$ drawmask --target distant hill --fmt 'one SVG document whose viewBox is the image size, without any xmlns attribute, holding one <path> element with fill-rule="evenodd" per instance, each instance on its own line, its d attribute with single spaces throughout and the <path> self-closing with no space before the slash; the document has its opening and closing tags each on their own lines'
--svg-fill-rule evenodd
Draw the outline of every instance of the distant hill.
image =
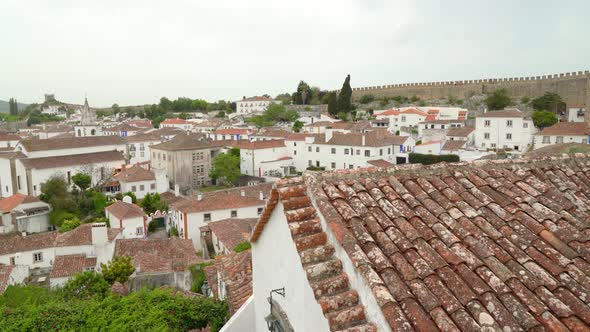
<svg viewBox="0 0 590 332">
<path fill-rule="evenodd" d="M 9 111 L 9 103 L 8 101 L 0 100 L 0 113 L 8 113 Z M 20 111 L 21 110 L 25 109 L 28 105 L 29 104 L 18 103 L 18 107 Z"/>
</svg>

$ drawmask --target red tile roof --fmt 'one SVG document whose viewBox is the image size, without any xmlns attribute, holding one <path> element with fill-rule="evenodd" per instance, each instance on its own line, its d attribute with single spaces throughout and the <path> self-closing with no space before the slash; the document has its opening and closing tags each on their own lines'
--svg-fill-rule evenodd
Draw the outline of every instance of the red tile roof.
<svg viewBox="0 0 590 332">
<path fill-rule="evenodd" d="M 425 119 L 425 121 L 435 121 L 436 119 L 436 115 L 427 115 Z"/>
<path fill-rule="evenodd" d="M 318 219 L 308 202 L 312 200 L 336 239 L 333 244 L 343 248 L 373 294 L 392 330 L 397 330 L 402 326 L 422 331 L 447 330 L 590 330 L 590 311 L 588 295 L 590 290 L 590 177 L 590 155 L 576 154 L 575 157 L 531 160 L 482 161 L 471 164 L 408 165 L 376 170 L 366 169 L 306 174 L 305 181 L 285 180 L 277 184 L 289 224 Z M 298 249 L 326 244 L 326 239 L 313 239 L 309 236 L 293 238 Z M 334 273 L 340 273 L 341 269 L 336 264 L 329 269 Z M 262 232 L 257 223 L 252 240 Z M 265 210 L 260 225 L 271 212 Z"/>
<path fill-rule="evenodd" d="M 266 199 L 273 184 L 265 183 L 254 186 L 248 186 L 210 192 L 203 193 L 200 201 L 196 197 L 187 198 L 183 198 L 171 204 L 171 208 L 183 212 L 190 213 L 210 211 L 226 209 L 239 208 L 253 206 L 265 206 L 265 201 L 260 199 L 260 190 Z M 244 196 L 240 193 L 244 190 Z"/>
<path fill-rule="evenodd" d="M 15 134 L 5 133 L 0 133 L 0 141 L 16 141 L 21 140 L 21 137 Z"/>
<path fill-rule="evenodd" d="M 507 110 L 489 111 L 487 112 L 482 115 L 478 116 L 478 118 L 520 118 L 524 117 L 524 113 L 516 109 L 505 109 Z"/>
<path fill-rule="evenodd" d="M 218 221 L 210 222 L 206 225 L 210 230 L 229 251 L 231 251 L 239 244 L 248 240 L 253 227 L 257 223 L 257 218 L 231 218 Z"/>
<path fill-rule="evenodd" d="M 54 278 L 68 277 L 75 274 L 85 271 L 86 268 L 92 268 L 96 267 L 97 261 L 97 257 L 88 257 L 84 254 L 77 254 L 73 255 L 55 256 L 52 270 L 49 277 Z"/>
<path fill-rule="evenodd" d="M 462 127 L 458 128 L 449 128 L 447 132 L 447 136 L 458 137 L 467 137 L 476 129 L 473 127 Z"/>
<path fill-rule="evenodd" d="M 113 176 L 119 181 L 127 182 L 148 181 L 155 180 L 155 176 L 153 171 L 144 168 L 138 165 L 134 165 L 130 167 Z"/>
<path fill-rule="evenodd" d="M 276 148 L 285 146 L 284 140 L 276 140 L 272 140 L 254 141 L 248 141 L 244 140 L 236 141 L 233 145 L 241 149 L 255 150 L 260 149 L 265 149 Z"/>
<path fill-rule="evenodd" d="M 169 124 L 171 125 L 178 124 L 190 124 L 190 122 L 186 120 L 178 118 L 175 118 L 171 119 L 166 119 L 160 123 L 165 125 Z"/>
<path fill-rule="evenodd" d="M 400 114 L 400 111 L 396 109 L 391 109 L 389 110 L 388 110 L 379 114 L 379 115 L 390 116 L 395 116 Z"/>
<path fill-rule="evenodd" d="M 241 102 L 258 101 L 273 101 L 273 99 L 271 98 L 266 97 L 262 96 L 253 96 L 255 97 L 244 98 L 240 100 L 236 101 L 237 102 Z"/>
<path fill-rule="evenodd" d="M 216 257 L 215 262 L 215 266 L 221 277 L 226 287 L 226 291 L 227 301 L 229 305 L 230 314 L 234 314 L 246 301 L 252 294 L 252 259 L 251 250 L 247 250 L 239 253 L 233 253 Z"/>
<path fill-rule="evenodd" d="M 213 132 L 214 134 L 229 135 L 245 135 L 250 133 L 250 130 L 248 129 L 228 128 L 230 129 L 218 129 Z"/>
<path fill-rule="evenodd" d="M 6 289 L 10 280 L 10 276 L 12 272 L 14 267 L 12 265 L 8 265 L 0 264 L 0 294 L 2 294 Z"/>
<path fill-rule="evenodd" d="M 376 147 L 392 145 L 401 145 L 405 143 L 410 136 L 397 136 L 390 133 L 384 129 L 376 129 L 363 134 L 358 132 L 346 133 L 334 132 L 331 138 L 325 143 L 315 142 L 319 144 L 336 145 L 353 146 L 358 147 L 363 146 L 372 147 Z M 363 136 L 365 137 L 365 145 L 362 144 Z"/>
<path fill-rule="evenodd" d="M 389 167 L 394 166 L 394 164 L 385 160 L 381 159 L 376 159 L 378 160 L 370 160 L 366 162 L 376 167 Z"/>
<path fill-rule="evenodd" d="M 125 220 L 123 219 L 142 217 L 146 216 L 142 208 L 137 205 L 132 203 L 127 203 L 122 201 L 118 201 L 106 207 L 106 210 L 111 214 L 120 220 Z"/>
<path fill-rule="evenodd" d="M 36 197 L 30 196 L 18 193 L 13 195 L 6 198 L 0 200 L 0 210 L 5 212 L 9 212 L 18 206 L 22 204 L 31 203 L 41 201 Z"/>
<path fill-rule="evenodd" d="M 37 139 L 28 139 L 20 142 L 27 152 L 42 151 L 64 149 L 69 149 L 93 147 L 99 146 L 122 145 L 124 144 L 123 140 L 118 136 L 113 135 L 111 136 L 77 137 L 61 138 Z"/>
<path fill-rule="evenodd" d="M 586 136 L 590 135 L 590 128 L 587 122 L 559 122 L 552 126 L 544 128 L 538 135 L 547 136 Z"/>
<path fill-rule="evenodd" d="M 422 116 L 426 116 L 428 115 L 427 113 L 417 109 L 407 109 L 399 112 L 401 113 L 399 114 L 414 114 Z"/>
<path fill-rule="evenodd" d="M 121 151 L 114 151 L 106 151 L 90 153 L 78 154 L 59 156 L 32 158 L 22 159 L 21 161 L 27 169 L 40 169 L 57 168 L 70 166 L 85 165 L 96 163 L 115 162 L 120 162 L 120 164 L 125 164 L 125 159 Z"/>
<path fill-rule="evenodd" d="M 464 147 L 467 142 L 468 141 L 460 140 L 447 140 L 444 144 L 442 148 L 442 150 L 447 151 L 453 151 L 458 150 Z"/>
<path fill-rule="evenodd" d="M 132 263 L 136 268 L 137 273 L 184 271 L 191 265 L 198 263 L 202 261 L 196 254 L 191 240 L 183 239 L 176 237 L 161 239 L 125 239 L 117 240 L 115 246 L 115 256 L 130 256 L 132 259 Z"/>
<path fill-rule="evenodd" d="M 335 250 L 333 246 L 329 244 L 321 223 L 302 178 L 278 180 L 271 193 L 271 197 L 261 217 L 252 232 L 251 241 L 256 242 L 261 234 L 264 227 L 268 222 L 273 211 L 280 200 L 285 210 L 285 217 L 307 278 L 317 301 L 320 305 L 327 320 L 331 331 L 343 330 L 350 331 L 377 331 L 375 325 L 367 321 L 363 304 L 360 301 L 358 293 L 350 286 L 347 273 L 343 271 L 342 261 L 334 254 Z"/>
</svg>

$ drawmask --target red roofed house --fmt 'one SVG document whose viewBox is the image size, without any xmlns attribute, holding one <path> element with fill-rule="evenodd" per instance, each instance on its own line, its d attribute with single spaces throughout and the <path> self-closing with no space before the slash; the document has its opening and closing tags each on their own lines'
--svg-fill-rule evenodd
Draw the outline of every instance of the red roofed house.
<svg viewBox="0 0 590 332">
<path fill-rule="evenodd" d="M 166 119 L 160 123 L 160 128 L 173 127 L 182 129 L 188 131 L 192 129 L 193 125 L 193 123 L 189 121 L 182 119 L 178 118 L 174 118 L 172 119 Z"/>
<path fill-rule="evenodd" d="M 142 208 L 135 204 L 131 203 L 131 198 L 127 196 L 121 201 L 117 201 L 105 208 L 105 214 L 110 223 L 110 227 L 121 229 L 121 231 L 123 238 L 144 238 L 147 234 L 147 217 Z"/>
<path fill-rule="evenodd" d="M 1 217 L 0 230 L 0 234 L 15 232 L 36 233 L 50 231 L 52 227 L 49 222 L 49 213 L 51 209 L 50 205 L 42 201 L 36 197 L 24 195 L 19 193 L 0 200 L 0 211 Z"/>
<path fill-rule="evenodd" d="M 301 178 L 279 180 L 273 189 L 267 206 L 252 233 L 253 298 L 240 310 L 250 315 L 233 318 L 223 329 L 236 332 L 233 324 L 238 323 L 243 331 L 264 331 L 269 321 L 282 327 L 274 330 L 321 331 L 588 331 L 590 327 L 588 292 L 590 278 L 589 233 L 590 189 L 584 180 L 590 165 L 590 155 L 577 153 L 574 157 L 521 161 L 509 160 L 427 166 L 417 165 L 306 174 Z M 249 323 L 242 320 L 252 317 Z"/>
<path fill-rule="evenodd" d="M 21 137 L 15 134 L 4 132 L 0 132 L 0 149 L 3 150 L 5 149 L 10 151 L 14 149 L 19 141 L 21 140 Z"/>
<path fill-rule="evenodd" d="M 29 271 L 27 266 L 22 266 L 8 265 L 0 264 L 0 295 L 5 291 L 8 286 L 22 284 L 28 276 Z"/>
<path fill-rule="evenodd" d="M 111 190 L 110 193 L 122 192 L 120 193 L 133 192 L 138 199 L 143 199 L 147 193 L 161 193 L 168 190 L 168 184 L 163 170 L 155 169 L 148 169 L 150 165 L 145 165 L 141 166 L 136 164 L 131 166 L 123 166 L 123 169 L 113 177 L 113 181 L 107 184 L 111 187 L 119 190 Z"/>
<path fill-rule="evenodd" d="M 230 218 L 256 218 L 261 214 L 270 190 L 272 184 L 265 183 L 260 185 L 240 187 L 203 193 L 189 198 L 184 197 L 170 205 L 171 215 L 171 226 L 176 227 L 179 233 L 181 238 L 193 240 L 194 248 L 201 251 L 202 245 L 200 228 L 212 222 Z"/>
<path fill-rule="evenodd" d="M 258 219 L 259 218 L 230 218 L 217 221 L 210 222 L 204 226 L 200 227 L 201 235 L 203 258 L 209 258 L 210 256 L 233 253 L 236 246 L 244 242 L 248 242 L 252 229 Z M 213 252 L 208 251 L 213 250 Z"/>
<path fill-rule="evenodd" d="M 293 158 L 287 149 L 284 140 L 265 140 L 263 141 L 254 141 L 250 142 L 242 141 L 235 146 L 240 148 L 240 170 L 242 174 L 261 177 L 282 177 L 290 173 L 293 165 Z"/>
<path fill-rule="evenodd" d="M 575 143 L 588 144 L 590 135 L 590 128 L 587 122 L 559 122 L 554 125 L 543 129 L 534 136 L 534 149 L 537 149 L 554 144 L 571 143 Z"/>
<path fill-rule="evenodd" d="M 216 141 L 223 140 L 251 140 L 252 136 L 255 134 L 255 130 L 253 130 L 246 128 L 230 128 L 226 129 L 218 129 L 212 132 L 207 133 L 207 137 L 212 140 Z"/>
<path fill-rule="evenodd" d="M 50 288 L 62 287 L 71 276 L 86 271 L 93 271 L 98 268 L 97 257 L 89 257 L 85 254 L 74 254 L 72 255 L 67 255 L 55 256 L 53 268 L 49 276 L 50 280 Z"/>
</svg>

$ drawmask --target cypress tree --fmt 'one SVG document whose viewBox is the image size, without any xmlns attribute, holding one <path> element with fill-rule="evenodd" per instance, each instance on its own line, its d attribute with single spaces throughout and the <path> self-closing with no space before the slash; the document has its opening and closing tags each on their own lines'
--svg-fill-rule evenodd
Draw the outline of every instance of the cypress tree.
<svg viewBox="0 0 590 332">
<path fill-rule="evenodd" d="M 328 113 L 331 115 L 335 116 L 338 114 L 337 103 L 337 96 L 336 92 L 329 92 L 327 97 L 328 101 L 327 103 L 328 105 Z"/>
<path fill-rule="evenodd" d="M 348 113 L 351 111 L 352 107 L 351 103 L 352 91 L 350 84 L 350 75 L 347 75 L 342 87 L 338 96 L 337 107 L 337 111 L 339 112 L 343 112 Z"/>
</svg>

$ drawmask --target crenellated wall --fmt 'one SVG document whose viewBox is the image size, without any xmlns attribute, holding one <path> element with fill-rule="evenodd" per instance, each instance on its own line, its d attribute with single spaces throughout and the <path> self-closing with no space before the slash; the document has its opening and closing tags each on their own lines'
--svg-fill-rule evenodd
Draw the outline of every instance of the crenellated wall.
<svg viewBox="0 0 590 332">
<path fill-rule="evenodd" d="M 473 94 L 490 93 L 497 89 L 504 88 L 512 98 L 531 97 L 536 97 L 548 92 L 558 93 L 568 105 L 590 103 L 590 70 L 529 77 L 518 77 L 454 81 L 411 83 L 407 83 L 379 86 L 353 88 L 353 99 L 357 99 L 366 94 L 371 94 L 378 98 L 383 97 L 405 96 L 409 97 L 416 96 L 422 99 L 430 99 L 445 98 L 452 96 L 459 98 L 464 98 Z"/>
</svg>

